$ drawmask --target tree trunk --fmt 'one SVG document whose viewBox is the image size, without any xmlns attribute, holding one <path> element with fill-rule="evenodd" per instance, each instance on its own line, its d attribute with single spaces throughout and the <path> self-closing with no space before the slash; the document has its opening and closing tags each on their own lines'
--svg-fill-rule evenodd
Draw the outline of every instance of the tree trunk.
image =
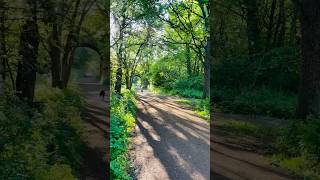
<svg viewBox="0 0 320 180">
<path fill-rule="evenodd" d="M 248 44 L 249 56 L 252 58 L 254 58 L 259 52 L 261 48 L 260 30 L 259 25 L 258 9 L 257 0 L 245 0 L 245 5 L 247 10 L 246 15 L 247 30 Z"/>
<path fill-rule="evenodd" d="M 0 19 L 0 96 L 3 95 L 5 86 L 6 72 L 7 53 L 6 42 L 6 38 L 5 15 L 5 10 L 3 9 L 1 10 Z M 5 3 L 0 3 L 0 5 L 4 4 Z"/>
<path fill-rule="evenodd" d="M 203 98 L 207 98 L 210 97 L 210 58 L 210 46 L 211 42 L 210 41 L 210 37 L 206 37 L 205 53 L 204 62 L 204 87 Z M 203 17 L 204 17 L 205 30 L 208 32 L 210 32 L 209 21 L 209 14 L 205 12 L 207 11 L 204 9 L 208 9 L 206 10 L 209 11 L 208 7 L 200 1 L 199 0 Z"/>
<path fill-rule="evenodd" d="M 62 88 L 61 77 L 61 58 L 60 41 L 60 37 L 57 23 L 53 23 L 52 32 L 51 36 L 49 39 L 49 52 L 51 60 L 51 64 L 52 82 L 52 87 L 56 88 L 57 87 Z"/>
<path fill-rule="evenodd" d="M 296 4 L 294 2 L 293 4 L 293 13 L 291 19 L 290 35 L 290 45 L 296 45 L 296 41 L 297 29 L 298 11 L 298 8 Z"/>
<path fill-rule="evenodd" d="M 190 44 L 186 44 L 186 64 L 187 72 L 189 77 L 192 77 L 192 72 L 191 59 Z"/>
<path fill-rule="evenodd" d="M 39 35 L 37 21 L 35 15 L 32 20 L 27 20 L 26 24 L 22 25 L 22 30 L 20 38 L 20 55 L 22 56 L 22 60 L 19 64 L 18 67 L 16 85 L 17 89 L 17 95 L 22 99 L 26 99 L 31 102 L 33 101 L 34 95 L 36 76 L 36 66 L 38 53 L 39 39 Z"/>
<path fill-rule="evenodd" d="M 309 114 L 319 115 L 320 111 L 320 1 L 316 0 L 304 0 L 301 4 L 301 31 L 302 37 L 301 42 L 302 64 L 302 71 L 299 95 L 299 99 L 297 111 L 297 117 L 301 119 L 305 119 Z"/>
<path fill-rule="evenodd" d="M 117 94 L 121 94 L 122 77 L 122 66 L 120 62 L 118 69 L 117 67 L 116 78 L 115 87 L 115 91 Z"/>
<path fill-rule="evenodd" d="M 278 47 L 282 47 L 284 44 L 285 35 L 286 29 L 286 22 L 285 7 L 284 0 L 281 0 L 280 3 L 279 12 L 279 16 L 280 30 L 278 38 L 277 45 Z"/>
<path fill-rule="evenodd" d="M 62 58 L 62 82 L 62 88 L 66 88 L 68 84 L 73 58 L 74 48 L 74 44 L 76 40 L 75 37 L 76 36 L 78 35 L 76 28 L 75 29 L 77 15 L 80 7 L 80 1 L 82 0 L 77 0 L 75 4 L 75 8 L 71 18 L 72 23 L 70 24 L 70 28 L 68 34 L 65 47 L 64 48 L 64 54 Z"/>
<path fill-rule="evenodd" d="M 127 68 L 125 75 L 126 85 L 126 89 L 130 90 L 131 88 L 131 83 L 130 78 L 128 70 L 129 71 Z"/>
<path fill-rule="evenodd" d="M 267 44 L 266 49 L 267 47 L 266 51 L 267 50 L 270 48 L 271 44 L 272 35 L 274 23 L 274 18 L 275 12 L 277 1 L 278 0 L 272 0 L 272 3 L 270 11 L 268 26 L 267 31 L 267 38 L 266 40 Z"/>
<path fill-rule="evenodd" d="M 207 42 L 208 44 L 206 49 L 207 53 L 206 51 L 207 56 L 204 61 L 204 91 L 203 98 L 207 98 L 210 97 L 210 61 L 209 56 L 210 50 L 209 52 L 210 44 L 209 46 L 210 42 L 210 41 Z"/>
</svg>

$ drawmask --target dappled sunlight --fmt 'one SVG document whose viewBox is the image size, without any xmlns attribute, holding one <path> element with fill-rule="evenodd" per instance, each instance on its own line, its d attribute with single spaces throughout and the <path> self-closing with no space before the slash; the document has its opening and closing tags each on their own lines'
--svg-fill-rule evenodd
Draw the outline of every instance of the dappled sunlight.
<svg viewBox="0 0 320 180">
<path fill-rule="evenodd" d="M 143 121 L 142 124 L 143 127 L 148 130 L 149 133 L 153 139 L 153 140 L 158 141 L 162 140 L 161 139 L 160 137 L 156 132 L 150 124 L 145 121 Z"/>
<path fill-rule="evenodd" d="M 200 118 L 195 116 L 197 121 L 188 119 L 188 118 L 192 118 L 192 115 L 186 115 L 186 112 L 182 112 L 168 106 L 159 98 L 155 95 L 150 95 L 150 100 L 147 94 L 143 96 L 140 96 L 140 101 L 138 105 L 137 120 L 137 127 L 139 127 L 139 131 L 137 133 L 137 137 L 134 138 L 134 143 L 138 145 L 135 150 L 136 167 L 142 167 L 139 170 L 139 175 L 143 175 L 143 177 L 151 177 L 149 171 L 165 172 L 168 176 L 168 179 L 184 179 L 188 180 L 195 179 L 208 179 L 210 171 L 209 168 L 209 154 L 210 150 L 209 145 L 209 124 L 207 129 L 205 129 L 207 122 Z M 198 121 L 204 125 L 203 126 L 199 125 L 193 126 Z M 161 162 L 162 166 L 158 166 L 157 161 Z M 154 153 L 149 153 L 151 148 Z M 144 162 L 145 160 L 149 162 Z"/>
</svg>

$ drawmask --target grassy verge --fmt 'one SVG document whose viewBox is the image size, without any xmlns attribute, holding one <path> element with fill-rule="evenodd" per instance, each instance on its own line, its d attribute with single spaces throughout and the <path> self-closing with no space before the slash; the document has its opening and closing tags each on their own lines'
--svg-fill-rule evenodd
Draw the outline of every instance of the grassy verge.
<svg viewBox="0 0 320 180">
<path fill-rule="evenodd" d="M 129 153 L 128 155 L 130 144 L 130 133 L 134 130 L 135 120 L 136 106 L 136 102 L 135 95 L 133 91 L 123 91 L 122 96 L 117 95 L 112 93 L 111 100 L 111 106 L 110 129 L 110 157 L 111 179 L 120 179 L 124 180 L 127 179 L 131 179 L 130 172 L 132 168 L 130 164 Z"/>
<path fill-rule="evenodd" d="M 56 179 L 75 179 L 79 177 L 83 154 L 84 149 L 84 145 L 81 139 L 84 133 L 80 115 L 81 110 L 83 106 L 83 101 L 79 92 L 74 86 L 64 90 L 49 88 L 45 85 L 37 87 L 36 94 L 36 102 L 32 105 L 24 103 L 15 97 L 9 95 L 1 99 L 0 106 L 0 179 L 39 179 L 43 180 Z"/>
<path fill-rule="evenodd" d="M 157 87 L 152 87 L 151 90 L 153 92 L 162 95 L 166 95 L 177 96 L 185 99 L 183 99 L 176 101 L 179 103 L 187 106 L 193 109 L 197 115 L 209 121 L 210 119 L 210 110 L 209 99 L 201 99 L 202 95 L 202 92 L 190 89 L 184 90 L 182 94 L 181 91 L 177 90 L 169 90 L 165 88 Z"/>
<path fill-rule="evenodd" d="M 197 115 L 209 121 L 210 119 L 210 113 L 209 100 L 207 99 L 183 99 L 181 100 L 175 101 L 181 104 L 186 105 L 188 107 L 193 109 Z"/>
</svg>

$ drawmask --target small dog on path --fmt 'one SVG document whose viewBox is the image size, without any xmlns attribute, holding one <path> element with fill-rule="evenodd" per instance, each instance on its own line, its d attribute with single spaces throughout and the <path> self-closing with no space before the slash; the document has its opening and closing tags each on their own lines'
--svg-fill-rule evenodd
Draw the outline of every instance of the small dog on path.
<svg viewBox="0 0 320 180">
<path fill-rule="evenodd" d="M 104 101 L 105 95 L 105 91 L 103 90 L 101 90 L 99 95 Z"/>
</svg>

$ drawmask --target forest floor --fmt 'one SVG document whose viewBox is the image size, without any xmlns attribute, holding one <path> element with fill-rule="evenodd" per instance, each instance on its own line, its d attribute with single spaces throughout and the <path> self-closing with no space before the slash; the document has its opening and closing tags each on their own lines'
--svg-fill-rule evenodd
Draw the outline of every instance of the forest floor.
<svg viewBox="0 0 320 180">
<path fill-rule="evenodd" d="M 108 151 L 109 139 L 109 134 L 108 130 L 109 124 L 109 119 L 110 115 L 108 111 L 109 99 L 107 91 L 105 101 L 99 96 L 100 90 L 103 88 L 97 80 L 89 76 L 81 79 L 80 78 L 79 85 L 85 97 L 86 107 L 82 115 L 84 121 L 86 137 L 84 141 L 86 144 L 86 149 L 84 155 L 83 166 L 81 172 L 81 179 L 86 180 L 105 180 L 109 176 L 108 172 L 107 167 L 109 167 L 109 161 L 107 157 L 109 157 Z M 105 87 L 104 90 L 108 90 Z"/>
<path fill-rule="evenodd" d="M 165 179 L 190 180 L 192 179 L 201 180 L 209 179 L 210 173 L 210 136 L 209 123 L 199 117 L 190 109 L 183 107 L 175 102 L 179 99 L 173 97 L 157 95 L 149 92 L 138 93 L 138 104 L 136 133 L 133 139 L 133 144 L 132 155 L 136 171 L 135 172 L 136 178 L 140 180 L 167 180 Z"/>
<path fill-rule="evenodd" d="M 259 142 L 255 138 L 248 136 L 235 136 L 222 125 L 229 120 L 250 123 L 257 123 L 264 124 L 264 126 L 281 126 L 282 120 L 266 119 L 247 116 L 222 114 L 216 113 L 214 121 L 211 125 L 211 146 L 210 152 L 211 154 L 211 179 L 226 180 L 232 179 L 241 180 L 253 180 L 257 179 L 266 180 L 272 179 L 273 180 L 281 180 L 296 179 L 287 172 L 274 165 L 271 161 L 266 158 L 264 154 L 267 152 L 266 142 Z"/>
</svg>

